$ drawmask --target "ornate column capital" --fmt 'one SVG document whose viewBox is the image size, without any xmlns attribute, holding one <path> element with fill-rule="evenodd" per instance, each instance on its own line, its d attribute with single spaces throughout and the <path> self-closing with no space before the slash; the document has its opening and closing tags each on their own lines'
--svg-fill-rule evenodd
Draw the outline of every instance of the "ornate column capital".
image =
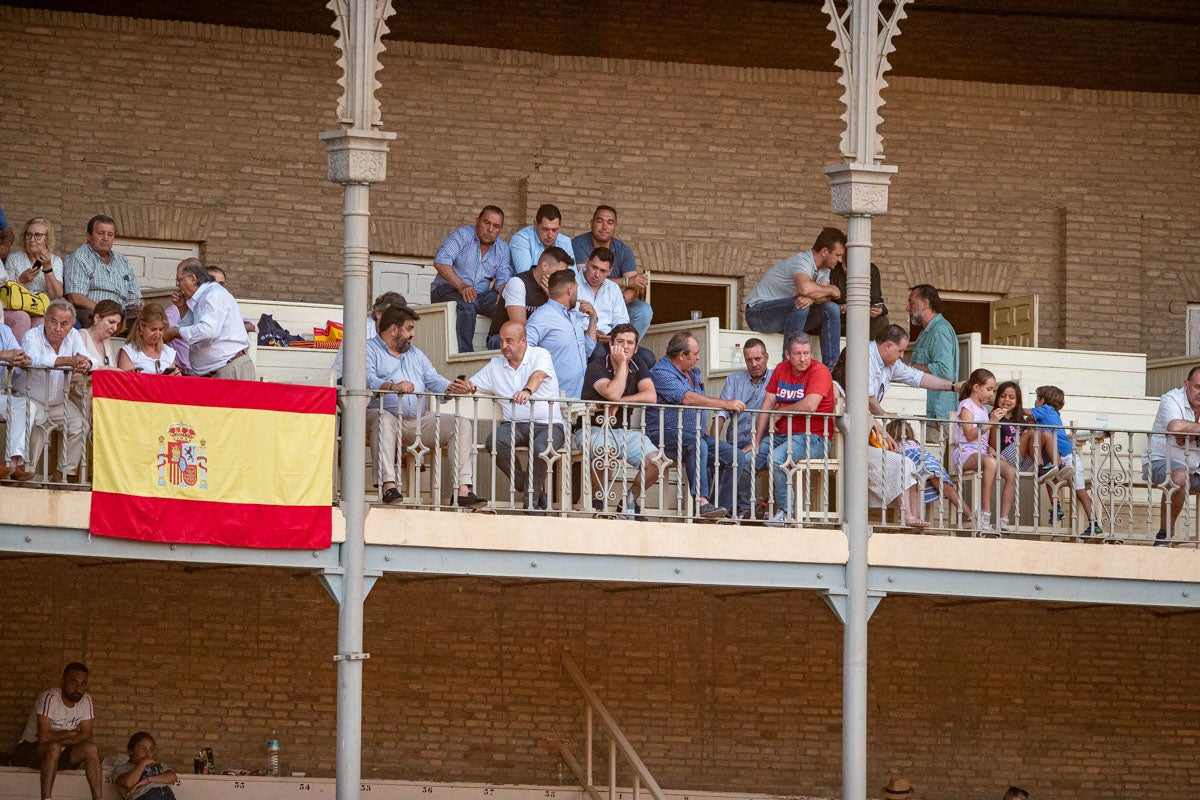
<svg viewBox="0 0 1200 800">
<path fill-rule="evenodd" d="M 387 152 L 389 143 L 396 138 L 396 133 L 370 130 L 343 129 L 320 133 L 318 137 L 326 143 L 328 160 L 328 180 L 342 185 L 379 183 L 386 179 Z"/>
<path fill-rule="evenodd" d="M 829 166 L 822 169 L 830 180 L 832 213 L 844 216 L 853 215 L 873 216 L 886 213 L 888 209 L 888 193 L 891 177 L 898 171 L 896 166 L 861 164 L 854 163 Z"/>
</svg>

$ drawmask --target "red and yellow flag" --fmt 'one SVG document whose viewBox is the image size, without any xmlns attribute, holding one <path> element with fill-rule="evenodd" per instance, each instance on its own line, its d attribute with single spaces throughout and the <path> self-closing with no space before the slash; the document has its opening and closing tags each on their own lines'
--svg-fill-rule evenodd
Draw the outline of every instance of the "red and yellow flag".
<svg viewBox="0 0 1200 800">
<path fill-rule="evenodd" d="M 328 548 L 331 540 L 336 389 L 256 382 L 150 375 L 104 369 L 93 374 L 94 471 L 90 531 L 97 535 L 165 542 L 270 548 Z"/>
</svg>

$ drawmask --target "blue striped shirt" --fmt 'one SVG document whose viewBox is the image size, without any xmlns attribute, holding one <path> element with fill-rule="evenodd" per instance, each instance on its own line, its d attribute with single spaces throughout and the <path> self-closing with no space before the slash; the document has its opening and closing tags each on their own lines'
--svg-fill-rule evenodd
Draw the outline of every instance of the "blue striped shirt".
<svg viewBox="0 0 1200 800">
<path fill-rule="evenodd" d="M 570 398 L 581 398 L 588 359 L 597 344 L 584 332 L 588 317 L 580 312 L 566 309 L 558 300 L 550 299 L 531 314 L 527 322 L 526 335 L 529 346 L 543 348 L 550 352 L 560 389 Z"/>
<path fill-rule="evenodd" d="M 467 225 L 454 230 L 443 242 L 434 258 L 434 263 L 451 266 L 457 276 L 480 292 L 488 290 L 494 285 L 498 291 L 513 276 L 508 245 L 499 238 L 490 246 L 486 254 L 481 254 L 481 247 L 474 225 Z M 450 283 L 439 275 L 433 282 L 431 290 Z"/>
</svg>

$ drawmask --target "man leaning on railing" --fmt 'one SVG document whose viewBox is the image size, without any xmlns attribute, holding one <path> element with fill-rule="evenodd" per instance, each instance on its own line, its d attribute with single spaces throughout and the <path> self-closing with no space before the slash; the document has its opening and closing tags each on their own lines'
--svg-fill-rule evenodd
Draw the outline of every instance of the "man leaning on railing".
<svg viewBox="0 0 1200 800">
<path fill-rule="evenodd" d="M 400 503 L 403 498 L 397 483 L 397 445 L 411 447 L 417 440 L 434 451 L 434 463 L 440 466 L 439 448 L 444 442 L 455 453 L 454 476 L 457 493 L 449 503 L 476 509 L 487 504 L 471 490 L 474 483 L 473 441 L 470 419 L 448 415 L 440 415 L 425 408 L 426 398 L 416 396 L 425 392 L 445 392 L 452 382 L 437 373 L 427 356 L 412 344 L 419 315 L 408 306 L 389 306 L 380 315 L 377 337 L 367 341 L 367 388 L 385 394 L 371 397 L 367 412 L 376 466 L 379 472 L 383 503 Z M 433 471 L 435 495 L 440 491 L 440 468 Z"/>
<path fill-rule="evenodd" d="M 547 455 L 562 448 L 565 442 L 565 428 L 558 398 L 559 386 L 549 352 L 541 348 L 528 346 L 523 323 L 509 321 L 500 330 L 500 356 L 495 357 L 469 379 L 457 379 L 445 389 L 447 394 L 472 394 L 480 392 L 494 395 L 502 401 L 503 421 L 494 435 L 489 435 L 484 446 L 494 454 L 499 469 L 512 480 L 514 490 L 522 497 L 523 507 L 545 510 L 549 507 L 545 488 L 548 465 Z M 516 456 L 514 447 L 529 445 L 533 483 L 529 485 L 527 469 Z"/>
</svg>

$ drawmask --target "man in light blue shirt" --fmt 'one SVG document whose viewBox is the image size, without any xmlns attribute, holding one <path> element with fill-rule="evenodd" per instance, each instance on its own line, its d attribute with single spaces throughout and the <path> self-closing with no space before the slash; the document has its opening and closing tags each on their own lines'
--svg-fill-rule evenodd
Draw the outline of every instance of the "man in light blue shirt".
<svg viewBox="0 0 1200 800">
<path fill-rule="evenodd" d="M 630 321 L 625 301 L 619 286 L 607 277 L 611 274 L 613 256 L 612 251 L 605 247 L 595 249 L 582 268 L 576 267 L 575 271 L 578 279 L 578 300 L 590 302 L 598 316 L 597 328 L 600 334 L 599 340 L 607 344 L 609 333 L 614 326 Z"/>
<path fill-rule="evenodd" d="M 846 235 L 837 228 L 827 227 L 822 230 L 811 249 L 782 260 L 771 267 L 748 296 L 746 302 L 746 322 L 751 329 L 763 333 L 802 333 L 820 331 L 822 361 L 830 370 L 836 364 L 840 351 L 841 327 L 840 310 L 836 301 L 842 294 L 829 280 L 830 270 L 844 259 Z"/>
<path fill-rule="evenodd" d="M 379 319 L 378 336 L 367 341 L 367 388 L 376 393 L 369 402 L 367 418 L 384 503 L 393 504 L 404 500 L 397 483 L 397 449 L 410 447 L 418 440 L 433 453 L 432 488 L 435 497 L 440 497 L 441 447 L 445 446 L 455 453 L 454 478 L 458 493 L 448 502 L 463 507 L 477 508 L 487 504 L 470 490 L 474 481 L 472 422 L 468 417 L 437 413 L 429 408 L 429 398 L 417 396 L 423 393 L 445 393 L 452 382 L 437 373 L 427 356 L 412 344 L 418 314 L 407 306 L 388 306 Z"/>
<path fill-rule="evenodd" d="M 614 254 L 609 277 L 621 288 L 630 320 L 638 332 L 639 340 L 645 335 L 653 317 L 653 311 L 650 305 L 639 297 L 648 287 L 648 274 L 638 274 L 635 256 L 630 247 L 623 241 L 615 237 L 617 226 L 617 212 L 611 205 L 599 205 L 595 210 L 592 218 L 590 231 L 573 237 L 571 241 L 576 265 L 584 264 L 597 248 L 607 248 Z"/>
<path fill-rule="evenodd" d="M 535 216 L 535 224 L 521 229 L 511 237 L 509 244 L 513 274 L 518 274 L 528 271 L 538 260 L 547 247 L 557 246 L 570 253 L 572 249 L 571 240 L 560 232 L 561 226 L 561 213 L 555 205 L 543 204 L 538 209 Z"/>
<path fill-rule="evenodd" d="M 755 337 L 747 340 L 742 348 L 747 369 L 734 372 L 727 377 L 720 396 L 720 400 L 741 400 L 745 405 L 746 411 L 736 415 L 736 425 L 723 429 L 731 414 L 725 410 L 718 410 L 714 416 L 715 434 L 717 439 L 731 440 L 738 451 L 737 459 L 756 460 L 755 469 L 766 469 L 768 454 L 755 454 L 753 449 L 755 414 L 749 412 L 761 409 L 766 395 L 766 388 L 769 378 L 769 358 L 766 346 L 762 340 Z M 751 511 L 752 499 L 752 471 L 747 468 L 739 469 L 738 504 L 739 514 L 746 515 Z"/>
<path fill-rule="evenodd" d="M 959 347 L 955 330 L 942 314 L 942 303 L 937 289 L 929 284 L 920 284 L 911 288 L 907 308 L 912 324 L 923 327 L 913 346 L 910 366 L 918 370 L 932 374 L 950 381 L 956 381 L 959 376 Z M 955 413 L 960 398 L 949 392 L 928 391 L 926 401 L 926 416 L 933 419 L 944 420 Z"/>
<path fill-rule="evenodd" d="M 560 388 L 567 398 L 581 398 L 587 363 L 596 345 L 597 331 L 597 313 L 588 301 L 578 302 L 579 310 L 574 310 L 577 303 L 578 285 L 574 270 L 563 269 L 551 274 L 548 284 L 549 300 L 530 315 L 525 329 L 529 347 L 540 347 L 549 351 Z"/>
<path fill-rule="evenodd" d="M 472 352 L 477 313 L 490 317 L 496 312 L 499 293 L 512 275 L 508 245 L 498 238 L 504 222 L 504 213 L 500 208 L 490 205 L 484 207 L 474 225 L 459 227 L 445 239 L 434 258 L 434 266 L 438 275 L 431 286 L 430 297 L 433 303 L 452 301 L 457 303 L 456 333 L 459 353 Z"/>
</svg>

